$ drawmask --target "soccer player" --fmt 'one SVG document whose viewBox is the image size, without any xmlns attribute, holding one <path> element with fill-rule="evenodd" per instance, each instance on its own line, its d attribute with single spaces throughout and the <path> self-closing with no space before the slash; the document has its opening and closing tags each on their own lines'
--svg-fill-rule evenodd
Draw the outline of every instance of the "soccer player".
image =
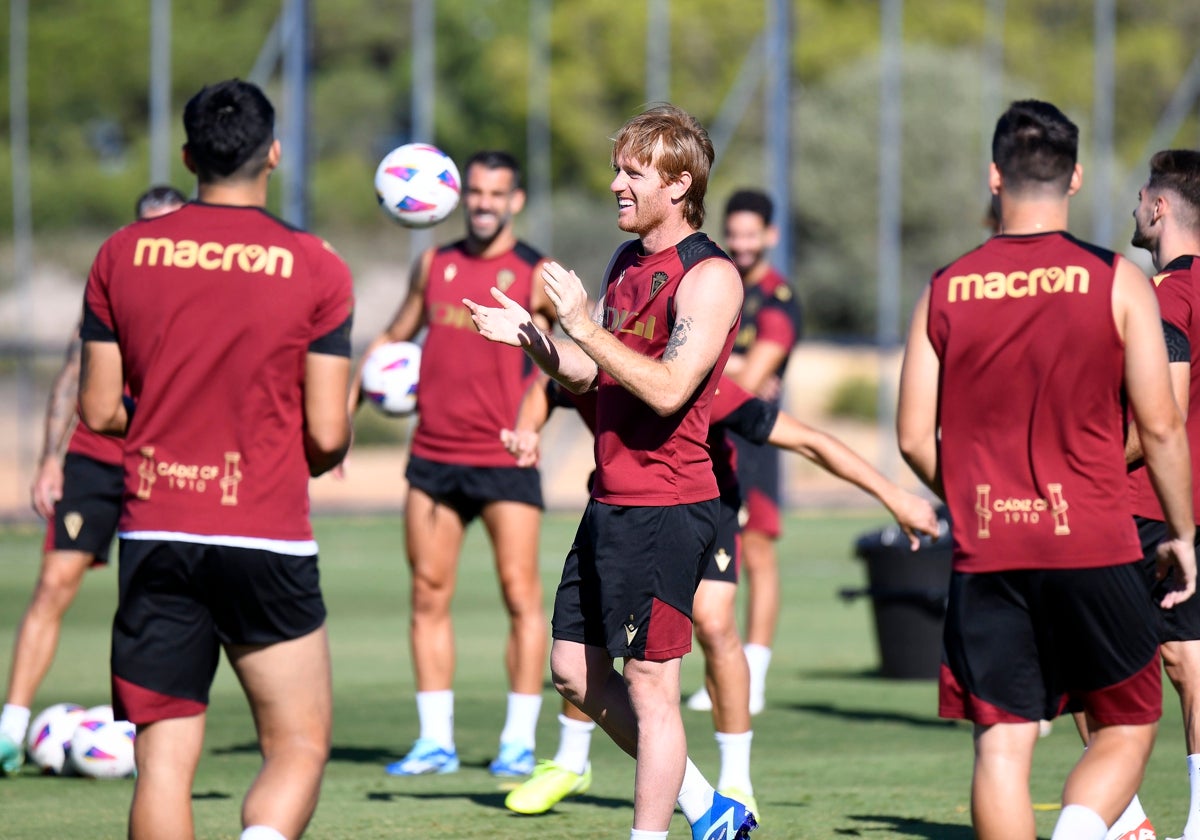
<svg viewBox="0 0 1200 840">
<path fill-rule="evenodd" d="M 1185 414 L 1190 452 L 1200 453 L 1200 388 L 1200 152 L 1189 150 L 1163 150 L 1151 157 L 1148 178 L 1139 193 L 1132 244 L 1149 251 L 1156 273 L 1153 284 L 1161 312 L 1170 365 L 1170 375 L 1175 398 Z M 1181 840 L 1200 840 L 1200 599 L 1194 598 L 1164 612 L 1161 652 L 1167 674 L 1178 693 L 1183 715 L 1191 804 Z M 1142 454 L 1137 428 L 1132 426 L 1126 456 L 1137 466 L 1129 474 L 1132 508 L 1147 566 L 1154 562 L 1156 547 L 1169 533 L 1161 505 L 1154 494 L 1147 468 L 1140 461 Z M 1200 522 L 1200 483 L 1196 479 L 1193 460 L 1193 516 Z M 1155 592 L 1156 599 L 1165 596 L 1161 582 Z"/>
<path fill-rule="evenodd" d="M 33 509 L 48 522 L 39 576 L 29 604 L 17 630 L 4 709 L 0 714 L 0 777 L 17 773 L 24 762 L 24 746 L 34 697 L 53 660 L 64 615 L 77 594 L 87 568 L 107 564 L 109 548 L 115 534 L 123 490 L 122 449 L 120 441 L 95 433 L 79 422 L 76 409 L 82 344 L 77 325 L 61 368 L 53 382 L 45 415 L 43 448 L 31 490 Z M 171 186 L 155 186 L 143 193 L 134 204 L 137 219 L 153 218 L 176 210 L 187 201 L 184 195 Z"/>
<path fill-rule="evenodd" d="M 676 800 L 698 838 L 745 837 L 756 823 L 744 804 L 718 794 L 688 759 L 679 703 L 680 658 L 690 649 L 692 602 L 704 560 L 716 537 L 718 492 L 706 443 L 712 397 L 735 336 L 743 291 L 735 266 L 700 229 L 704 218 L 703 200 L 714 152 L 706 131 L 692 116 L 671 105 L 659 105 L 629 120 L 616 135 L 612 155 L 618 227 L 638 237 L 619 247 L 606 273 L 595 321 L 581 279 L 554 262 L 543 268 L 542 279 L 567 337 L 550 337 L 519 304 L 494 287 L 498 309 L 465 300 L 483 337 L 520 347 L 545 371 L 574 392 L 597 390 L 596 471 L 590 500 L 567 558 L 555 600 L 551 668 L 557 689 L 596 721 L 636 762 L 632 840 L 665 839 Z"/>
<path fill-rule="evenodd" d="M 505 151 L 482 151 L 468 159 L 465 170 L 466 237 L 456 243 L 426 251 L 413 266 L 408 292 L 387 329 L 370 343 L 363 357 L 384 342 L 411 340 L 425 326 L 415 433 L 406 475 L 409 485 L 405 506 L 406 548 L 412 576 L 410 632 L 420 732 L 408 755 L 386 767 L 390 775 L 455 772 L 459 765 L 453 727 L 455 650 L 451 606 L 466 527 L 477 517 L 482 520 L 493 548 L 495 563 L 510 624 L 505 659 L 509 684 L 506 723 L 500 735 L 500 749 L 488 768 L 496 776 L 521 776 L 533 771 L 536 721 L 540 712 L 547 647 L 547 627 L 538 568 L 538 536 L 543 503 L 538 469 L 519 467 L 500 442 L 500 430 L 509 426 L 534 371 L 527 358 L 517 349 L 487 342 L 476 333 L 462 299 L 498 286 L 531 310 L 542 328 L 550 329 L 555 311 L 537 279 L 546 259 L 514 234 L 514 219 L 526 202 L 517 161 Z"/>
<path fill-rule="evenodd" d="M 939 715 L 975 723 L 972 819 L 979 838 L 1032 838 L 1036 835 L 1028 785 L 1040 718 L 1053 718 L 1070 702 L 1084 708 L 1092 734 L 1089 746 L 1066 780 L 1054 840 L 1102 838 L 1138 790 L 1162 709 L 1156 607 L 1148 592 L 1125 476 L 1122 386 L 1130 403 L 1153 484 L 1164 511 L 1167 537 L 1157 550 L 1159 573 L 1174 575 L 1162 607 L 1183 603 L 1196 588 L 1191 480 L 1185 424 L 1172 396 L 1165 343 L 1151 285 L 1132 262 L 1067 234 L 1069 204 L 1082 182 L 1076 126 L 1053 105 L 1031 99 L 1013 103 L 996 124 L 989 184 L 1000 203 L 1001 233 L 934 274 L 913 315 L 901 376 L 898 424 L 900 449 L 919 477 L 947 501 L 953 523 L 954 551 L 939 692 Z"/>
<path fill-rule="evenodd" d="M 724 223 L 725 248 L 736 265 L 745 288 L 741 325 L 725 373 L 743 388 L 777 405 L 781 398 L 781 386 L 791 350 L 802 334 L 802 308 L 785 278 L 769 264 L 768 253 L 779 237 L 773 222 L 773 204 L 769 196 L 758 190 L 739 190 L 726 201 Z M 741 486 L 745 521 L 741 532 L 742 550 L 749 588 L 747 603 L 745 655 L 749 664 L 751 714 L 757 714 L 765 707 L 765 683 L 780 606 L 780 582 L 775 544 L 781 534 L 779 450 L 755 443 L 734 432 L 729 436 L 736 447 L 738 480 Z M 712 708 L 707 686 L 689 696 L 687 706 L 697 711 Z"/>
<path fill-rule="evenodd" d="M 707 558 L 693 604 L 693 623 L 705 657 L 706 681 L 711 691 L 713 722 L 721 757 L 717 791 L 744 803 L 761 820 L 750 777 L 751 729 L 747 666 L 737 629 L 734 604 L 740 566 L 738 514 L 740 499 L 732 449 L 724 435 L 736 430 L 744 439 L 800 454 L 828 471 L 863 488 L 885 504 L 918 548 L 917 532 L 938 535 L 937 516 L 929 503 L 895 486 L 834 437 L 803 424 L 780 410 L 778 406 L 754 397 L 726 377 L 721 377 L 711 410 L 709 441 L 722 505 L 717 539 Z M 567 796 L 580 794 L 590 787 L 590 719 L 565 700 L 560 720 L 560 744 L 554 759 L 540 762 L 531 778 L 506 796 L 506 807 L 519 813 L 543 813 Z M 575 395 L 565 392 L 557 382 L 548 378 L 531 386 L 523 400 L 514 430 L 504 432 L 505 444 L 521 463 L 536 463 L 539 457 L 540 431 L 554 406 L 576 406 L 587 427 L 595 432 L 595 392 Z"/>
<path fill-rule="evenodd" d="M 272 105 L 255 85 L 235 79 L 204 87 L 184 107 L 184 161 L 198 178 L 198 199 L 172 214 L 125 228 L 106 240 L 93 264 L 85 296 L 80 407 L 82 419 L 95 431 L 124 436 L 125 501 L 120 524 L 119 604 L 112 629 L 113 710 L 138 726 L 135 754 L 138 773 L 130 813 L 129 837 L 193 837 L 191 785 L 201 754 L 209 690 L 223 647 L 251 706 L 263 763 L 242 804 L 243 840 L 292 840 L 302 834 L 316 806 L 330 743 L 332 697 L 325 611 L 318 580 L 317 549 L 308 515 L 308 479 L 339 464 L 349 444 L 350 426 L 346 405 L 350 375 L 351 275 L 328 244 L 267 214 L 268 178 L 280 160 Z"/>
</svg>

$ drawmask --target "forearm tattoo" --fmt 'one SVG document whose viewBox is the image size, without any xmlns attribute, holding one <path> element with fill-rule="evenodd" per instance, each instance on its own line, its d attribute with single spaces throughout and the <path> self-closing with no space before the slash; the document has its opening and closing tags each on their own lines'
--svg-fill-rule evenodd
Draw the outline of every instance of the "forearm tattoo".
<svg viewBox="0 0 1200 840">
<path fill-rule="evenodd" d="M 662 357 L 662 361 L 669 361 L 673 360 L 677 357 L 679 348 L 686 343 L 692 322 L 690 317 L 686 317 L 679 320 L 672 331 Z"/>
</svg>

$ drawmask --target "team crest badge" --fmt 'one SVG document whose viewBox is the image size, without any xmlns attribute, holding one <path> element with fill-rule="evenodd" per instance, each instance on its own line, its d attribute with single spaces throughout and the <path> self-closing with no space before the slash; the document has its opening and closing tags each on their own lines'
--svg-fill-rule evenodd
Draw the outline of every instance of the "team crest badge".
<svg viewBox="0 0 1200 840">
<path fill-rule="evenodd" d="M 651 296 L 654 296 L 667 282 L 669 278 L 666 272 L 658 271 L 652 275 L 651 292 Z"/>
<path fill-rule="evenodd" d="M 454 280 L 458 272 L 457 264 L 451 263 L 446 266 L 443 275 L 443 280 L 448 283 Z"/>
<path fill-rule="evenodd" d="M 75 510 L 64 515 L 63 520 L 64 525 L 69 536 L 72 541 L 77 539 L 81 531 L 84 521 L 83 515 Z"/>
<path fill-rule="evenodd" d="M 506 292 L 512 285 L 515 281 L 515 274 L 510 269 L 501 269 L 496 276 L 496 285 L 502 292 Z"/>
<path fill-rule="evenodd" d="M 714 559 L 719 570 L 722 573 L 726 572 L 733 557 L 724 548 L 720 548 L 715 555 Z"/>
</svg>

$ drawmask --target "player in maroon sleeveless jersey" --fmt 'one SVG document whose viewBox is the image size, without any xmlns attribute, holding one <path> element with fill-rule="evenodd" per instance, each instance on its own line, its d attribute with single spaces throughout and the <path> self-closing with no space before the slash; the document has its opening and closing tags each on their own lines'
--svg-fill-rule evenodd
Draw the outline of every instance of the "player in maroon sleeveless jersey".
<svg viewBox="0 0 1200 840">
<path fill-rule="evenodd" d="M 44 444 L 31 492 L 33 509 L 48 522 L 38 581 L 16 634 L 5 705 L 0 717 L 0 777 L 17 772 L 22 764 L 31 706 L 38 688 L 53 661 L 63 617 L 76 596 L 87 568 L 107 564 L 109 547 L 115 535 L 123 491 L 122 446 L 119 440 L 96 434 L 76 420 L 81 344 L 78 325 L 66 352 L 64 363 L 53 383 L 46 411 Z M 157 186 L 140 195 L 135 205 L 137 219 L 149 219 L 177 210 L 187 198 L 173 187 Z"/>
<path fill-rule="evenodd" d="M 1167 340 L 1172 385 L 1176 400 L 1185 414 L 1190 450 L 1193 454 L 1193 516 L 1200 522 L 1200 481 L 1196 480 L 1195 459 L 1200 450 L 1200 152 L 1189 150 L 1164 150 L 1151 157 L 1148 180 L 1140 190 L 1138 204 L 1133 213 L 1136 227 L 1131 244 L 1149 251 L 1156 271 L 1153 281 Z M 1166 672 L 1177 691 L 1182 708 L 1191 804 L 1181 840 L 1200 840 L 1200 598 L 1193 598 L 1165 612 L 1161 650 Z M 1163 513 L 1144 466 L 1137 465 L 1129 474 L 1131 500 L 1146 563 L 1152 563 L 1157 545 L 1168 535 Z M 1142 454 L 1136 426 L 1132 426 L 1126 456 L 1136 465 Z M 1155 595 L 1162 598 L 1161 583 Z"/>
<path fill-rule="evenodd" d="M 917 549 L 919 531 L 937 537 L 938 519 L 930 503 L 894 485 L 838 440 L 783 413 L 777 405 L 758 399 L 723 375 L 715 394 L 710 416 L 710 444 L 722 505 L 722 519 L 714 549 L 707 555 L 693 605 L 693 623 L 705 657 L 706 682 L 713 698 L 710 709 L 721 757 L 718 791 L 746 803 L 761 821 L 749 773 L 752 734 L 748 667 L 738 632 L 734 604 L 741 563 L 738 518 L 740 494 L 733 447 L 723 438 L 735 430 L 746 440 L 802 455 L 817 465 L 867 491 L 884 503 Z M 589 762 L 590 718 L 564 699 L 560 723 L 560 743 L 555 759 L 541 762 L 532 778 L 506 796 L 506 806 L 519 813 L 540 814 L 567 796 L 585 792 L 592 782 Z M 574 406 L 590 432 L 595 429 L 595 391 L 572 395 L 555 381 L 544 377 L 528 389 L 513 429 L 504 433 L 505 444 L 521 463 L 536 463 L 540 457 L 540 431 L 554 406 Z"/>
<path fill-rule="evenodd" d="M 758 190 L 738 190 L 727 200 L 724 217 L 724 246 L 738 268 L 745 288 L 740 328 L 725 373 L 741 387 L 777 405 L 790 352 L 802 335 L 802 310 L 790 284 L 770 263 L 767 254 L 779 237 L 773 222 L 773 205 L 769 196 Z M 742 494 L 742 554 L 748 584 L 745 655 L 749 664 L 751 714 L 757 714 L 765 705 L 765 683 L 780 606 L 780 585 L 775 544 L 781 534 L 780 501 L 780 452 L 774 447 L 757 445 L 732 431 L 728 437 L 737 450 L 737 472 Z M 712 706 L 705 687 L 689 696 L 687 707 L 701 711 Z"/>
<path fill-rule="evenodd" d="M 711 400 L 735 336 L 742 294 L 733 263 L 699 229 L 713 148 L 702 126 L 679 108 L 662 104 L 632 119 L 616 134 L 612 158 L 619 227 L 639 237 L 619 247 L 607 271 L 598 307 L 593 311 L 580 278 L 553 262 L 541 274 L 567 338 L 552 338 L 532 321 L 527 311 L 495 288 L 491 295 L 502 307 L 490 308 L 468 300 L 478 330 L 488 339 L 522 347 L 541 368 L 575 392 L 597 389 L 596 473 L 591 498 L 566 563 L 555 601 L 551 662 L 556 688 L 602 726 L 637 761 L 633 837 L 664 838 L 677 800 L 696 837 L 746 836 L 756 823 L 743 804 L 717 794 L 688 759 L 679 705 L 679 665 L 691 642 L 691 604 L 703 559 L 715 538 L 719 501 L 706 441 Z M 620 673 L 612 667 L 617 657 L 625 662 Z"/>
<path fill-rule="evenodd" d="M 534 735 L 541 702 L 547 650 L 546 623 L 538 565 L 538 540 L 542 502 L 539 471 L 518 466 L 500 442 L 500 430 L 509 426 L 535 368 L 520 350 L 483 340 L 474 329 L 463 296 L 482 296 L 495 285 L 533 311 L 541 326 L 549 329 L 555 313 L 537 278 L 546 259 L 516 236 L 513 224 L 525 201 L 518 162 L 508 152 L 486 151 L 473 155 L 464 168 L 467 235 L 463 240 L 425 252 L 413 267 L 408 292 L 388 328 L 367 347 L 366 354 L 383 342 L 409 340 L 425 327 L 417 407 L 418 418 L 406 474 L 409 486 L 405 504 L 406 552 L 413 573 L 411 637 L 420 731 L 407 756 L 386 766 L 390 775 L 455 772 L 459 766 L 453 726 L 454 639 L 451 606 L 466 527 L 478 516 L 487 530 L 510 623 L 505 659 L 509 685 L 506 720 L 498 754 L 488 767 L 495 776 L 527 775 L 534 768 Z"/>
<path fill-rule="evenodd" d="M 1166 350 L 1152 287 L 1133 264 L 1113 253 L 1073 238 L 1066 231 L 1070 199 L 1083 182 L 1077 160 L 1078 130 L 1055 106 L 1031 100 L 1014 103 L 996 125 L 989 182 L 1000 203 L 1000 233 L 936 274 L 916 306 L 901 375 L 898 429 L 901 451 L 918 476 L 947 501 L 953 522 L 954 548 L 939 697 L 939 714 L 975 723 L 972 819 L 979 838 L 1034 838 L 1029 779 L 1039 719 L 1055 717 L 1069 703 L 1083 707 L 1092 733 L 1089 747 L 1067 778 L 1054 838 L 1103 838 L 1136 792 L 1151 750 L 1161 705 L 1156 606 L 1149 596 L 1127 492 L 1121 393 L 1124 385 L 1170 531 L 1158 552 L 1159 572 L 1177 575 L 1161 606 L 1171 607 L 1191 596 L 1196 584 L 1190 472 L 1184 422 L 1171 394 Z"/>
<path fill-rule="evenodd" d="M 125 437 L 125 500 L 120 525 L 120 598 L 112 632 L 113 712 L 137 724 L 135 783 L 129 837 L 193 837 L 191 785 L 202 749 L 209 690 L 223 647 L 252 708 L 263 763 L 242 804 L 243 840 L 299 838 L 313 815 L 330 746 L 332 707 L 330 662 L 315 543 L 308 513 L 308 480 L 339 464 L 349 444 L 348 385 L 353 292 L 350 271 L 327 243 L 266 213 L 268 181 L 281 156 L 273 129 L 275 109 L 255 85 L 235 79 L 202 88 L 184 107 L 184 161 L 197 176 L 199 199 L 166 216 L 126 227 L 106 240 L 93 264 L 85 297 L 79 413 L 92 430 Z"/>
</svg>

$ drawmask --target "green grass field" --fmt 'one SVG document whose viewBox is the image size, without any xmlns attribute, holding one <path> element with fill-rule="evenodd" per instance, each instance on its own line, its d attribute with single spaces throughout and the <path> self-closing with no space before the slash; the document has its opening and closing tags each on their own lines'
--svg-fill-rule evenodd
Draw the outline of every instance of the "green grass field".
<svg viewBox="0 0 1200 840">
<path fill-rule="evenodd" d="M 407 643 L 407 578 L 398 517 L 317 520 L 334 661 L 335 701 L 334 748 L 317 813 L 306 836 L 314 838 L 627 838 L 632 812 L 632 762 L 597 731 L 592 754 L 595 780 L 591 791 L 540 817 L 518 817 L 502 808 L 507 786 L 486 774 L 504 716 L 503 613 L 485 538 L 479 526 L 473 526 L 464 554 L 455 609 L 459 658 L 456 691 L 456 738 L 464 767 L 455 775 L 401 779 L 385 776 L 382 765 L 408 749 L 417 727 Z M 768 708 L 754 720 L 753 776 L 764 821 L 755 838 L 933 838 L 965 840 L 971 836 L 968 800 L 971 752 L 969 727 L 937 719 L 934 682 L 879 679 L 870 602 L 842 603 L 836 592 L 865 582 L 865 569 L 852 555 L 853 538 L 884 523 L 881 514 L 789 516 L 780 548 L 785 603 L 768 686 Z M 27 768 L 25 775 L 0 782 L 0 838 L 83 838 L 123 838 L 132 782 L 39 777 Z M 224 663 L 213 691 L 206 746 L 193 793 L 198 837 L 237 838 L 241 798 L 259 763 L 245 700 Z M 34 710 L 64 699 L 86 705 L 107 702 L 108 627 L 115 600 L 115 573 L 111 570 L 91 573 L 65 624 L 59 654 Z M 1187 797 L 1180 719 L 1173 692 L 1167 687 L 1166 715 L 1141 797 L 1162 835 L 1178 831 L 1186 815 Z M 41 532 L 31 527 L 0 531 L 0 645 L 6 669 L 13 631 L 36 574 Z M 1056 803 L 1062 779 L 1080 751 L 1070 723 L 1062 719 L 1039 745 L 1033 784 L 1035 803 Z M 541 543 L 548 600 L 578 517 L 569 513 L 548 515 Z M 692 757 L 715 779 L 718 758 L 708 714 L 684 711 Z M 539 754 L 553 753 L 557 740 L 557 696 L 548 684 L 539 731 Z M 699 652 L 684 660 L 684 690 L 695 688 L 702 678 Z M 1037 816 L 1040 836 L 1049 837 L 1058 812 L 1049 806 Z M 686 822 L 677 814 L 671 837 L 688 837 Z"/>
</svg>

